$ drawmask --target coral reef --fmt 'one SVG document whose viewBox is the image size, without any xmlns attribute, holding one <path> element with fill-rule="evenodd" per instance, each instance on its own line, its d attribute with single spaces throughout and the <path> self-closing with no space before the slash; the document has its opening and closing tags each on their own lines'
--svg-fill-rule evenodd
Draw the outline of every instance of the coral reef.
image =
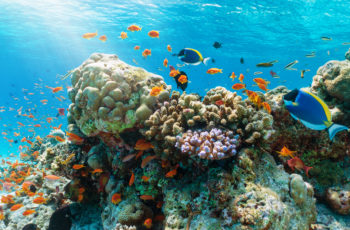
<svg viewBox="0 0 350 230">
<path fill-rule="evenodd" d="M 342 190 L 338 188 L 328 188 L 326 192 L 326 199 L 331 208 L 338 213 L 344 215 L 348 215 L 350 212 L 350 190 Z"/>
<path fill-rule="evenodd" d="M 164 82 L 162 77 L 154 74 L 149 73 L 140 68 L 133 67 L 123 62 L 115 55 L 99 54 L 95 53 L 90 56 L 90 58 L 72 72 L 71 82 L 73 87 L 69 92 L 69 97 L 73 103 L 69 106 L 68 120 L 70 124 L 76 124 L 84 135 L 89 136 L 95 136 L 102 132 L 111 133 L 117 136 L 126 129 L 134 127 L 141 124 L 152 114 L 158 100 L 162 101 L 169 98 L 169 87 Z M 166 89 L 157 96 L 151 96 L 150 92 L 153 86 L 162 86 Z"/>
<path fill-rule="evenodd" d="M 189 130 L 181 136 L 177 136 L 177 141 L 175 147 L 181 149 L 181 152 L 188 155 L 196 155 L 203 159 L 211 159 L 209 160 L 218 159 L 222 159 L 234 156 L 236 153 L 236 145 L 238 142 L 238 135 L 235 137 L 232 131 L 223 131 L 220 129 L 215 128 L 208 131 L 195 131 Z"/>
</svg>

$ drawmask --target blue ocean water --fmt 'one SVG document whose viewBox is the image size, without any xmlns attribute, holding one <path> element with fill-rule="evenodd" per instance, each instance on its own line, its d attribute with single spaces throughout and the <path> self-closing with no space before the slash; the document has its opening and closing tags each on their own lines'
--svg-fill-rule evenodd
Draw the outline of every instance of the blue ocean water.
<svg viewBox="0 0 350 230">
<path fill-rule="evenodd" d="M 291 89 L 309 86 L 319 66 L 332 59 L 342 60 L 349 46 L 341 44 L 350 41 L 350 16 L 347 1 L 305 0 L 275 1 L 270 0 L 252 1 L 227 1 L 189 1 L 138 0 L 120 1 L 102 0 L 98 1 L 86 0 L 32 0 L 1 0 L 0 5 L 0 57 L 2 88 L 0 92 L 0 119 L 1 124 L 2 136 L 19 142 L 10 144 L 7 139 L 0 138 L 0 153 L 5 158 L 11 153 L 17 153 L 21 138 L 35 136 L 27 130 L 35 129 L 35 135 L 43 136 L 48 134 L 50 126 L 67 125 L 65 116 L 60 116 L 48 125 L 46 117 L 56 117 L 58 108 L 68 108 L 69 100 L 55 98 L 62 96 L 67 98 L 66 87 L 70 85 L 70 80 L 62 81 L 57 77 L 78 66 L 94 52 L 113 53 L 129 64 L 134 65 L 133 58 L 140 67 L 163 76 L 166 82 L 176 88 L 174 80 L 168 76 L 169 70 L 161 66 L 165 57 L 171 65 L 183 64 L 165 49 L 169 43 L 175 53 L 186 47 L 197 49 L 205 56 L 216 60 L 208 65 L 186 66 L 180 69 L 187 73 L 190 82 L 186 92 L 195 92 L 202 95 L 210 88 L 221 86 L 231 89 L 233 82 L 228 76 L 233 70 L 237 75 L 242 72 L 245 76 L 245 83 L 253 88 L 254 71 L 262 71 L 261 77 L 271 82 L 269 89 L 283 84 Z M 97 31 L 99 35 L 106 35 L 108 40 L 104 43 L 96 38 L 88 40 L 81 38 L 84 33 Z M 256 63 L 278 60 L 272 68 L 257 68 Z M 285 71 L 284 66 L 295 60 L 300 61 L 295 67 L 298 71 Z M 206 74 L 206 70 L 212 67 L 223 69 L 223 74 L 212 75 Z M 134 23 L 142 27 L 142 32 L 129 32 L 126 27 Z M 140 53 L 144 48 L 152 49 L 152 55 L 145 60 Z M 151 30 L 159 30 L 160 38 L 151 38 L 146 34 Z M 23 116 L 18 116 L 18 110 L 22 107 L 22 113 L 32 113 L 37 120 Z M 55 94 L 47 87 L 63 86 L 65 90 Z M 300 78 L 300 69 L 311 69 L 305 75 L 305 79 Z M 121 31 L 128 31 L 128 38 L 124 40 L 119 38 Z M 279 75 L 281 79 L 275 79 L 268 73 L 272 70 Z M 222 48 L 216 49 L 212 46 L 215 41 L 222 43 Z M 308 59 L 305 55 L 316 51 L 316 57 Z M 140 45 L 142 50 L 136 51 L 132 48 L 136 45 Z M 329 41 L 321 40 L 322 36 L 333 38 Z M 33 124 L 41 124 L 42 128 L 32 128 Z M 19 137 L 13 136 L 14 131 L 21 133 Z M 49 102 L 45 105 L 41 102 L 44 98 Z M 19 126 L 17 122 L 25 123 L 25 127 Z M 245 64 L 239 63 L 242 57 Z"/>
</svg>

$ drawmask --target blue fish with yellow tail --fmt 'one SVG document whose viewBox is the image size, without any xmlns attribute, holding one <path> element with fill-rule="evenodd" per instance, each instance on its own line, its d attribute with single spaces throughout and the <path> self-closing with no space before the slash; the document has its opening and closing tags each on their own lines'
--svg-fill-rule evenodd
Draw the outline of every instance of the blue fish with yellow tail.
<svg viewBox="0 0 350 230">
<path fill-rule="evenodd" d="M 284 102 L 286 107 L 294 119 L 298 120 L 302 123 L 307 127 L 314 130 L 320 130 L 327 129 L 329 134 L 329 138 L 332 140 L 337 133 L 341 131 L 346 130 L 350 131 L 348 127 L 341 125 L 333 123 L 332 120 L 330 111 L 328 107 L 323 100 L 311 93 L 303 90 L 296 89 L 283 96 Z"/>
<path fill-rule="evenodd" d="M 180 59 L 182 61 L 187 64 L 198 65 L 203 62 L 206 66 L 210 58 L 209 57 L 205 58 L 203 58 L 202 54 L 198 51 L 194 49 L 190 48 L 185 48 L 181 50 L 177 55 Z"/>
</svg>

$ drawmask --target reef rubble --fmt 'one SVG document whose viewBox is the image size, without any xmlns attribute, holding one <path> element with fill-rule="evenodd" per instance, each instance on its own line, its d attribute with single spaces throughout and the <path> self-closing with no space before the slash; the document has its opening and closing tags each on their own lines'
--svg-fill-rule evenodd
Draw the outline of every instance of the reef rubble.
<svg viewBox="0 0 350 230">
<path fill-rule="evenodd" d="M 116 55 L 102 54 L 93 54 L 83 64 L 72 71 L 72 88 L 68 93 L 72 103 L 69 108 L 67 133 L 58 128 L 53 129 L 48 137 L 35 141 L 23 156 L 22 160 L 35 162 L 34 174 L 26 177 L 25 181 L 33 182 L 37 191 L 26 191 L 22 194 L 12 193 L 3 207 L 4 219 L 0 224 L 0 229 L 22 229 L 26 224 L 33 223 L 41 229 L 55 230 L 56 223 L 62 221 L 67 229 L 80 229 L 143 230 L 148 228 L 144 221 L 151 221 L 153 230 L 198 229 L 204 230 L 225 229 L 229 230 L 266 229 L 275 230 L 284 229 L 299 230 L 322 229 L 347 229 L 348 220 L 344 217 L 332 217 L 330 208 L 343 216 L 350 215 L 350 194 L 348 186 L 350 166 L 347 142 L 349 138 L 346 133 L 340 133 L 332 143 L 325 132 L 310 130 L 290 117 L 283 105 L 283 95 L 290 91 L 285 87 L 281 86 L 259 96 L 271 105 L 271 114 L 243 97 L 222 87 L 217 87 L 208 91 L 204 97 L 191 93 L 172 91 L 170 86 L 166 85 L 162 77 L 124 63 Z M 345 105 L 347 91 L 331 88 L 331 81 L 336 81 L 341 86 L 346 85 L 350 60 L 340 62 L 332 61 L 319 69 L 310 90 L 316 93 L 329 104 L 336 120 L 348 125 L 345 121 L 350 114 Z M 308 176 L 304 173 L 288 167 L 287 159 L 277 154 L 284 145 L 297 151 L 296 155 L 312 168 Z M 149 96 L 153 86 L 163 86 L 165 90 L 157 96 Z M 37 212 L 32 216 L 23 219 L 22 211 L 32 208 Z M 41 192 L 46 204 L 33 204 L 33 200 Z M 9 210 L 16 203 L 23 203 L 23 207 L 15 211 Z M 52 180 L 46 175 L 56 175 L 59 179 Z M 78 137 L 72 138 L 72 133 Z"/>
</svg>

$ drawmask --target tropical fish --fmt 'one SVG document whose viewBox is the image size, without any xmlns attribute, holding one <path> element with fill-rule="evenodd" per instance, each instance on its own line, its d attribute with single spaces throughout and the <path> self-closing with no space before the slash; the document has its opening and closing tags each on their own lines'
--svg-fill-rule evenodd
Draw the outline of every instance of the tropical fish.
<svg viewBox="0 0 350 230">
<path fill-rule="evenodd" d="M 156 158 L 158 157 L 155 155 L 152 156 L 148 156 L 143 159 L 141 164 L 141 168 L 143 168 L 151 161 Z"/>
<path fill-rule="evenodd" d="M 122 162 L 126 162 L 134 158 L 136 155 L 135 153 L 131 154 L 130 154 L 124 157 L 123 156 Z"/>
<path fill-rule="evenodd" d="M 143 224 L 147 229 L 151 229 L 152 227 L 152 219 L 151 218 L 147 218 L 144 222 Z"/>
<path fill-rule="evenodd" d="M 81 137 L 73 133 L 67 132 L 66 133 L 67 137 L 68 135 L 68 140 L 75 143 L 76 144 L 82 144 L 84 142 L 84 138 Z"/>
<path fill-rule="evenodd" d="M 222 47 L 222 43 L 220 43 L 216 41 L 215 41 L 213 45 L 213 47 L 217 49 Z"/>
<path fill-rule="evenodd" d="M 78 170 L 85 167 L 84 165 L 79 164 L 75 164 L 75 166 L 74 164 L 72 168 L 76 170 Z"/>
<path fill-rule="evenodd" d="M 127 30 L 134 32 L 135 31 L 141 31 L 142 28 L 136 25 L 132 25 L 128 27 Z"/>
<path fill-rule="evenodd" d="M 241 83 L 237 83 L 233 85 L 232 88 L 232 89 L 237 90 L 238 90 L 242 89 L 246 87 L 246 85 Z"/>
<path fill-rule="evenodd" d="M 350 42 L 343 42 L 342 45 L 350 45 Z"/>
<path fill-rule="evenodd" d="M 96 169 L 91 172 L 93 174 L 98 173 L 102 173 L 104 171 L 101 169 Z"/>
<path fill-rule="evenodd" d="M 266 85 L 270 83 L 270 82 L 265 80 L 261 78 L 254 78 L 253 81 L 258 84 L 261 84 Z"/>
<path fill-rule="evenodd" d="M 148 35 L 153 38 L 159 38 L 159 31 L 152 30 L 148 32 Z"/>
<path fill-rule="evenodd" d="M 121 32 L 120 37 L 120 38 L 124 39 L 123 40 L 127 38 L 127 33 L 125 32 Z"/>
<path fill-rule="evenodd" d="M 30 209 L 25 211 L 21 214 L 24 216 L 26 216 L 36 213 L 36 211 L 32 209 Z"/>
<path fill-rule="evenodd" d="M 15 211 L 19 209 L 25 205 L 22 204 L 17 204 L 13 205 L 10 209 L 11 211 Z"/>
<path fill-rule="evenodd" d="M 207 70 L 208 75 L 209 74 L 213 74 L 222 73 L 222 69 L 215 68 L 211 68 Z"/>
<path fill-rule="evenodd" d="M 60 177 L 59 176 L 51 175 L 46 175 L 44 178 L 48 180 L 53 180 L 51 181 L 56 180 L 60 179 Z"/>
<path fill-rule="evenodd" d="M 309 177 L 308 173 L 311 168 L 314 168 L 312 167 L 305 166 L 304 162 L 298 157 L 293 157 L 293 158 L 287 161 L 288 166 L 289 166 L 294 172 L 295 168 L 299 170 L 304 170 L 306 175 L 308 176 L 306 177 Z"/>
<path fill-rule="evenodd" d="M 302 90 L 296 89 L 283 96 L 284 103 L 291 115 L 294 119 L 298 120 L 310 129 L 319 130 L 327 129 L 329 134 L 329 138 L 332 140 L 337 133 L 341 131 L 346 130 L 350 131 L 348 127 L 341 125 L 333 123 L 330 111 L 327 105 L 320 98 L 313 94 L 309 92 Z"/>
<path fill-rule="evenodd" d="M 132 186 L 135 180 L 135 176 L 133 172 L 132 173 L 132 174 L 129 181 L 129 186 Z"/>
<path fill-rule="evenodd" d="M 145 182 L 148 182 L 150 178 L 150 177 L 145 176 L 143 175 L 141 179 Z"/>
<path fill-rule="evenodd" d="M 121 202 L 121 194 L 119 193 L 114 193 L 112 196 L 111 201 L 113 204 L 117 204 Z"/>
<path fill-rule="evenodd" d="M 316 56 L 316 53 L 314 51 L 309 54 L 306 54 L 305 57 L 311 58 Z"/>
<path fill-rule="evenodd" d="M 107 36 L 105 35 L 103 35 L 99 37 L 99 40 L 103 41 L 101 42 L 106 42 L 107 38 Z"/>
<path fill-rule="evenodd" d="M 256 64 L 257 67 L 272 67 L 274 63 L 278 62 L 278 60 L 276 60 L 269 62 L 265 62 Z"/>
<path fill-rule="evenodd" d="M 297 151 L 293 151 L 289 150 L 286 146 L 282 146 L 284 147 L 280 150 L 282 151 L 275 151 L 278 153 L 282 156 L 287 157 L 285 156 L 289 156 L 293 158 L 294 156 L 293 154 Z"/>
<path fill-rule="evenodd" d="M 174 177 L 177 173 L 177 169 L 179 166 L 179 164 L 177 164 L 175 168 L 175 169 L 172 170 L 167 173 L 166 173 L 165 177 L 170 178 Z"/>
<path fill-rule="evenodd" d="M 96 37 L 98 35 L 96 31 L 95 33 L 86 33 L 81 36 L 86 39 L 90 39 Z"/>
<path fill-rule="evenodd" d="M 305 69 L 307 70 L 301 70 L 301 78 L 304 78 L 304 73 L 310 71 L 310 69 Z"/>
<path fill-rule="evenodd" d="M 147 56 L 151 56 L 151 50 L 150 49 L 146 49 L 142 52 L 142 56 L 145 58 L 147 58 Z"/>
<path fill-rule="evenodd" d="M 167 50 L 170 52 L 172 52 L 172 47 L 169 45 L 167 45 Z"/>
<path fill-rule="evenodd" d="M 63 90 L 63 87 L 54 87 L 56 88 L 51 88 L 53 93 L 55 93 Z"/>
<path fill-rule="evenodd" d="M 154 200 L 154 197 L 151 195 L 141 195 L 140 198 L 141 199 L 146 201 L 149 200 Z"/>
<path fill-rule="evenodd" d="M 134 45 L 134 50 L 139 50 L 140 48 L 139 44 L 138 46 L 137 44 L 135 47 Z"/>
<path fill-rule="evenodd" d="M 65 139 L 59 136 L 54 136 L 56 140 L 60 142 L 64 142 L 65 140 Z"/>
<path fill-rule="evenodd" d="M 137 150 L 147 150 L 153 148 L 155 147 L 151 144 L 152 143 L 145 141 L 147 140 L 141 139 L 139 139 L 136 143 L 134 149 Z"/>
<path fill-rule="evenodd" d="M 222 100 L 219 100 L 215 101 L 215 104 L 218 106 L 220 106 L 224 104 L 224 101 Z"/>
<path fill-rule="evenodd" d="M 270 114 L 271 114 L 271 109 L 270 105 L 266 102 L 263 102 L 261 103 L 264 109 Z"/>
<path fill-rule="evenodd" d="M 181 50 L 177 55 L 180 59 L 182 61 L 187 64 L 198 65 L 201 63 L 203 63 L 206 65 L 210 58 L 203 58 L 202 54 L 198 51 L 194 49 L 190 48 L 185 48 Z"/>
<path fill-rule="evenodd" d="M 234 72 L 232 72 L 229 77 L 233 80 L 232 81 L 236 78 L 236 76 Z"/>
<path fill-rule="evenodd" d="M 292 68 L 296 63 L 297 65 L 298 61 L 299 60 L 296 60 L 288 64 L 284 67 L 284 69 L 291 70 L 296 70 L 298 69 Z"/>
<path fill-rule="evenodd" d="M 242 56 L 240 59 L 240 63 L 243 64 L 244 64 L 244 58 Z"/>
<path fill-rule="evenodd" d="M 170 66 L 170 71 L 169 75 L 170 77 L 174 77 L 178 75 L 179 73 L 180 75 L 180 71 L 175 69 L 174 67 L 170 65 L 169 68 Z"/>
<path fill-rule="evenodd" d="M 187 74 L 183 71 L 182 70 L 179 74 L 174 77 L 175 81 L 176 81 L 177 87 L 178 88 L 180 87 L 183 91 L 186 90 L 186 89 L 188 85 L 188 79 Z"/>
<path fill-rule="evenodd" d="M 265 91 L 265 92 L 269 90 L 267 89 L 265 84 L 261 84 L 257 83 L 257 85 L 260 89 Z"/>
<path fill-rule="evenodd" d="M 325 41 L 328 41 L 333 40 L 331 39 L 333 38 L 329 37 L 322 36 L 321 39 Z"/>
<path fill-rule="evenodd" d="M 252 74 L 254 75 L 259 75 L 263 73 L 264 72 L 258 71 L 257 71 Z"/>
<path fill-rule="evenodd" d="M 163 91 L 164 91 L 163 85 L 162 84 L 159 88 L 159 86 L 155 86 L 151 89 L 150 96 L 157 96 Z"/>
<path fill-rule="evenodd" d="M 58 108 L 58 111 L 59 115 L 64 116 L 65 114 L 65 109 L 63 108 Z"/>
<path fill-rule="evenodd" d="M 245 76 L 241 73 L 238 79 L 239 79 L 240 82 L 243 83 L 244 77 Z"/>
<path fill-rule="evenodd" d="M 35 198 L 33 201 L 33 203 L 38 204 L 44 204 L 48 201 L 46 199 L 40 196 L 40 197 Z"/>
<path fill-rule="evenodd" d="M 163 62 L 163 66 L 166 67 L 168 66 L 168 60 L 165 58 Z"/>
</svg>

